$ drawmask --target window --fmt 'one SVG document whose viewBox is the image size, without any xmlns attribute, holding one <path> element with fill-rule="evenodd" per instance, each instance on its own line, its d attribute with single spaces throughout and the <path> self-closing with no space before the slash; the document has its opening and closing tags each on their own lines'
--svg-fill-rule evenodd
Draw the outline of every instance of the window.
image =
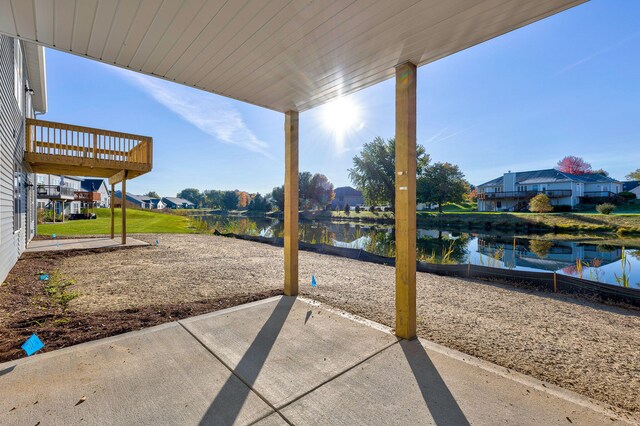
<svg viewBox="0 0 640 426">
<path fill-rule="evenodd" d="M 497 201 L 496 205 L 498 209 L 502 208 L 502 203 L 501 201 Z"/>
<path fill-rule="evenodd" d="M 22 181 L 23 177 L 18 163 L 15 163 L 14 170 L 14 221 L 14 232 L 15 232 L 21 229 L 22 196 Z"/>
</svg>

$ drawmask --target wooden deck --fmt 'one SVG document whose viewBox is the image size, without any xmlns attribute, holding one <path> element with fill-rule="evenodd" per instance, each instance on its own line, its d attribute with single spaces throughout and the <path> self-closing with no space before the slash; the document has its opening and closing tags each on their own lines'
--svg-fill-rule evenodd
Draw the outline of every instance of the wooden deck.
<svg viewBox="0 0 640 426">
<path fill-rule="evenodd" d="M 111 183 L 117 183 L 125 170 L 128 180 L 151 171 L 152 165 L 153 146 L 151 137 L 80 126 L 33 119 L 27 119 L 27 135 L 25 158 L 35 173 L 44 173 L 111 178 Z"/>
</svg>

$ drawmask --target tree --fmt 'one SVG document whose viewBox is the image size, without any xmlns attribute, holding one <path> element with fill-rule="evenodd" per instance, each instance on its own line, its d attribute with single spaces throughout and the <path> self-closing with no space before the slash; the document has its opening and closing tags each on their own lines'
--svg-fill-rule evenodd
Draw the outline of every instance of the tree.
<svg viewBox="0 0 640 426">
<path fill-rule="evenodd" d="M 266 212 L 271 210 L 271 203 L 264 197 L 258 192 L 255 197 L 251 200 L 248 206 L 248 211 L 262 212 Z"/>
<path fill-rule="evenodd" d="M 312 181 L 312 175 L 309 171 L 299 172 L 298 181 L 299 199 L 301 203 L 305 200 L 311 199 L 312 189 L 311 179 Z"/>
<path fill-rule="evenodd" d="M 591 164 L 587 163 L 584 159 L 574 156 L 567 156 L 558 162 L 557 166 L 557 170 L 564 173 L 573 174 L 585 174 L 592 173 L 592 169 Z"/>
<path fill-rule="evenodd" d="M 247 207 L 250 201 L 251 201 L 251 197 L 248 193 L 243 191 L 235 190 L 236 194 L 237 194 L 238 198 L 237 208 L 241 209 Z"/>
<path fill-rule="evenodd" d="M 154 191 L 150 191 L 144 195 L 153 198 L 161 198 L 159 194 L 158 196 L 158 193 Z"/>
<path fill-rule="evenodd" d="M 626 177 L 629 180 L 640 180 L 640 168 L 628 174 Z"/>
<path fill-rule="evenodd" d="M 395 211 L 395 137 L 386 141 L 380 137 L 376 137 L 373 141 L 366 143 L 358 156 L 353 157 L 353 166 L 349 171 L 349 176 L 354 185 L 363 193 L 363 198 L 367 204 L 390 204 Z M 431 160 L 423 146 L 418 145 L 416 150 L 417 162 L 416 175 L 421 176 Z"/>
<path fill-rule="evenodd" d="M 460 202 L 464 201 L 465 194 L 469 193 L 469 187 L 462 172 L 458 166 L 447 162 L 443 163 L 440 162 L 426 168 L 424 174 L 418 179 L 417 188 L 417 197 L 419 202 L 432 203 L 437 203 L 439 212 L 442 212 L 442 207 L 445 202 Z"/>
<path fill-rule="evenodd" d="M 590 172 L 596 174 L 600 174 L 607 177 L 611 174 L 605 170 L 601 168 L 602 169 L 593 170 Z"/>
<path fill-rule="evenodd" d="M 350 214 L 350 207 L 348 203 L 344 205 L 344 213 L 348 215 Z"/>
<path fill-rule="evenodd" d="M 275 187 L 272 191 L 271 196 L 278 210 L 283 211 L 284 209 L 284 186 L 278 186 L 280 187 Z"/>
<path fill-rule="evenodd" d="M 319 206 L 324 207 L 330 203 L 335 197 L 334 186 L 325 175 L 317 173 L 313 175 L 310 181 L 310 190 L 308 196 L 315 203 Z"/>
<path fill-rule="evenodd" d="M 222 195 L 222 208 L 225 210 L 233 210 L 237 208 L 239 199 L 236 191 L 224 191 Z"/>
<path fill-rule="evenodd" d="M 192 202 L 196 207 L 200 207 L 202 200 L 202 195 L 198 189 L 194 188 L 186 188 L 179 192 L 176 197 L 180 198 L 185 199 Z"/>
<path fill-rule="evenodd" d="M 538 194 L 530 200 L 529 205 L 529 211 L 537 213 L 545 213 L 553 211 L 549 197 L 545 194 Z"/>
<path fill-rule="evenodd" d="M 204 190 L 203 195 L 204 200 L 203 202 L 206 207 L 216 209 L 222 209 L 223 207 L 222 199 L 223 191 L 215 190 Z"/>
<path fill-rule="evenodd" d="M 473 188 L 471 191 L 466 194 L 465 195 L 466 200 L 471 203 L 476 203 L 477 201 L 478 195 L 477 188 Z"/>
<path fill-rule="evenodd" d="M 317 173 L 313 175 L 309 172 L 301 172 L 299 175 L 299 208 L 326 207 L 335 197 L 334 186 L 325 175 Z M 280 186 L 273 189 L 271 196 L 279 210 L 284 210 L 284 186 Z"/>
</svg>

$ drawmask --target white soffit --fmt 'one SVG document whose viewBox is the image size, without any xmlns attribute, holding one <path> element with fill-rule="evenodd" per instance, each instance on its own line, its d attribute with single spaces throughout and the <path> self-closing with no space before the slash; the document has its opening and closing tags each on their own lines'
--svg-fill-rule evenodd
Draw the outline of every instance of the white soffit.
<svg viewBox="0 0 640 426">
<path fill-rule="evenodd" d="M 32 96 L 33 108 L 38 112 L 43 113 L 47 113 L 47 99 L 46 76 L 45 51 L 44 47 L 32 43 L 26 42 L 24 45 L 24 49 L 30 89 L 34 90 L 34 95 Z"/>
<path fill-rule="evenodd" d="M 407 61 L 423 65 L 587 1 L 584 0 L 226 0 L 0 0 L 0 32 L 47 46 L 279 111 L 295 110 L 303 111 L 392 77 L 395 65 Z"/>
</svg>

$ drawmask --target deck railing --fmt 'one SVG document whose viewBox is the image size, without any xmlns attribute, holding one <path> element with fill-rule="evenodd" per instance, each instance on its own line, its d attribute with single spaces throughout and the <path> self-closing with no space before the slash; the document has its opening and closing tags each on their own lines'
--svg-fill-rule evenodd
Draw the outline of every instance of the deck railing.
<svg viewBox="0 0 640 426">
<path fill-rule="evenodd" d="M 152 166 L 152 138 L 133 134 L 123 133 L 100 129 L 41 120 L 27 119 L 26 160 L 32 163 L 53 163 L 63 165 L 102 168 L 117 170 L 130 170 L 142 172 L 150 171 Z"/>
<path fill-rule="evenodd" d="M 40 184 L 36 186 L 36 190 L 37 198 L 42 199 L 64 199 L 73 200 L 75 196 L 75 188 L 60 185 L 40 185 Z"/>
<path fill-rule="evenodd" d="M 494 192 L 490 192 L 478 193 L 478 199 L 484 200 L 493 199 L 529 199 L 539 194 L 544 194 L 551 198 L 560 198 L 569 197 L 573 194 L 571 190 L 547 190 L 543 191 L 512 191 Z"/>
<path fill-rule="evenodd" d="M 74 200 L 76 201 L 87 202 L 100 202 L 101 200 L 101 196 L 100 192 L 80 191 L 76 191 L 74 195 Z"/>
</svg>

